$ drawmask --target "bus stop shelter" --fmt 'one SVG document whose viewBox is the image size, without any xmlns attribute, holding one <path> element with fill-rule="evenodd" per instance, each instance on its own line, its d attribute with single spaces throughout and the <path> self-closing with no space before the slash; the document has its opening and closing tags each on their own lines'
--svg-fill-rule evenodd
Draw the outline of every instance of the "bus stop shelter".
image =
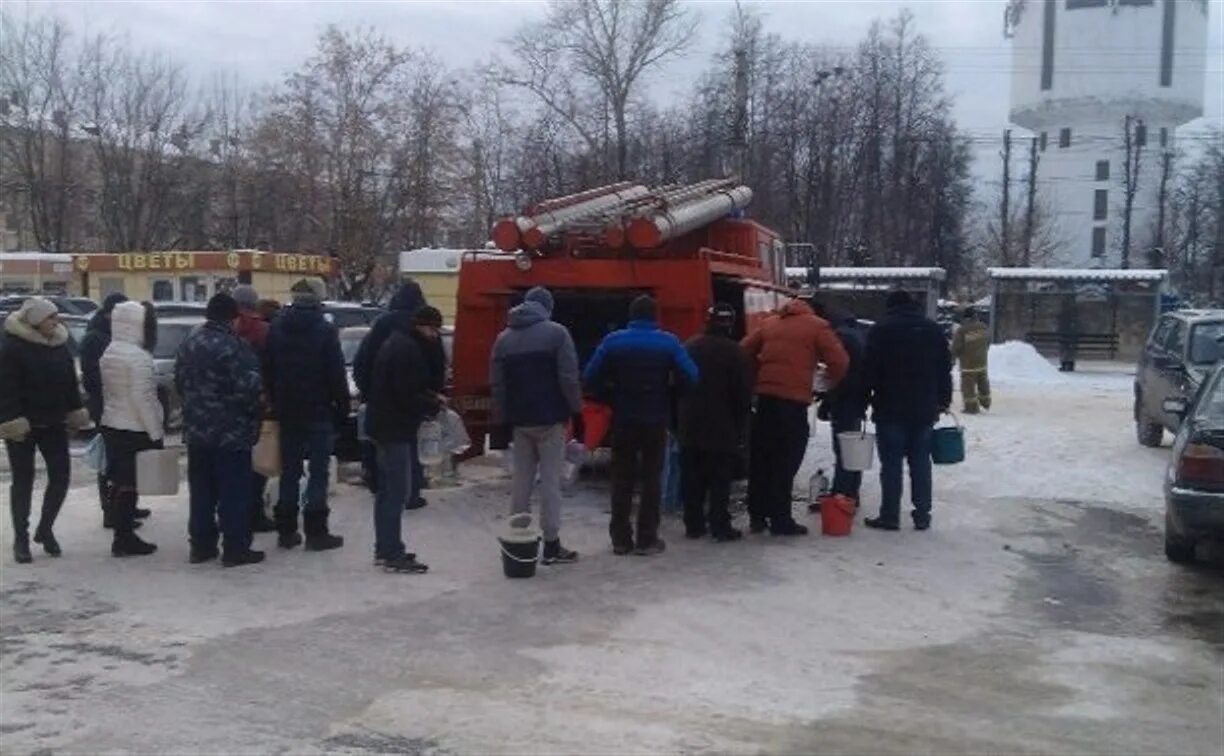
<svg viewBox="0 0 1224 756">
<path fill-rule="evenodd" d="M 1076 356 L 1129 361 L 1137 359 L 1160 312 L 1161 298 L 1168 272 L 1161 269 L 1073 269 L 993 268 L 988 271 L 991 281 L 991 324 L 993 341 L 997 343 L 1013 340 L 1027 341 L 1044 354 L 1059 357 L 1066 370 L 1069 356 L 1072 370 Z"/>
<path fill-rule="evenodd" d="M 889 291 L 902 289 L 910 292 L 921 305 L 926 315 L 932 319 L 936 317 L 941 288 L 946 277 L 945 269 L 935 267 L 822 267 L 816 268 L 788 267 L 786 271 L 789 285 L 828 302 L 843 307 L 862 319 L 877 320 L 884 315 L 886 297 Z"/>
</svg>

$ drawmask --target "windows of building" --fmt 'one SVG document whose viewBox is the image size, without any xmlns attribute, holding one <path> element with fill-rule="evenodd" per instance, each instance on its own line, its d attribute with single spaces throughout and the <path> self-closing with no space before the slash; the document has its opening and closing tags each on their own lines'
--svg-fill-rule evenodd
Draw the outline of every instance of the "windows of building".
<svg viewBox="0 0 1224 756">
<path fill-rule="evenodd" d="M 1169 141 L 1169 129 L 1166 127 L 1161 127 L 1160 131 L 1159 142 L 1162 148 L 1168 147 Z"/>
<path fill-rule="evenodd" d="M 1110 177 L 1110 162 L 1107 160 L 1101 160 L 1096 162 L 1096 181 L 1108 181 Z"/>
<path fill-rule="evenodd" d="M 1097 221 L 1102 221 L 1107 219 L 1108 207 L 1108 191 L 1104 189 L 1097 189 L 1094 193 L 1094 203 L 1093 218 Z"/>
<path fill-rule="evenodd" d="M 1135 127 L 1135 141 L 1138 147 L 1142 147 L 1147 145 L 1147 130 L 1146 125 L 1142 123 L 1138 123 Z"/>
<path fill-rule="evenodd" d="M 1042 131 L 1040 135 L 1040 151 L 1046 151 L 1048 144 L 1048 136 L 1047 132 Z"/>
<path fill-rule="evenodd" d="M 1059 148 L 1069 148 L 1071 145 L 1071 128 L 1061 128 L 1059 134 Z"/>
<path fill-rule="evenodd" d="M 1105 256 L 1106 236 L 1106 229 L 1103 227 L 1094 227 L 1092 235 L 1092 257 L 1097 258 L 1101 258 Z"/>
<path fill-rule="evenodd" d="M 154 279 L 151 283 L 151 298 L 153 302 L 174 301 L 175 297 L 174 285 L 174 281 L 170 279 Z"/>
<path fill-rule="evenodd" d="M 1066 0 L 1066 10 L 1073 10 L 1085 8 L 1106 7 L 1109 0 Z"/>
</svg>

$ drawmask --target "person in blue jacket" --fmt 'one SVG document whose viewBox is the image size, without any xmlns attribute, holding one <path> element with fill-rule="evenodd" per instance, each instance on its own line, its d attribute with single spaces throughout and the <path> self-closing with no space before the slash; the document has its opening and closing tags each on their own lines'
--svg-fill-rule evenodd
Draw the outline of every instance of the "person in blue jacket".
<svg viewBox="0 0 1224 756">
<path fill-rule="evenodd" d="M 698 380 L 698 369 L 676 336 L 659 328 L 655 299 L 643 294 L 631 303 L 627 328 L 613 332 L 604 338 L 586 367 L 582 378 L 589 392 L 612 406 L 612 510 L 610 532 L 614 553 L 649 555 L 661 553 L 665 548 L 665 542 L 658 537 L 663 462 L 674 392 L 695 385 Z M 634 487 L 640 491 L 636 538 L 631 520 Z"/>
</svg>

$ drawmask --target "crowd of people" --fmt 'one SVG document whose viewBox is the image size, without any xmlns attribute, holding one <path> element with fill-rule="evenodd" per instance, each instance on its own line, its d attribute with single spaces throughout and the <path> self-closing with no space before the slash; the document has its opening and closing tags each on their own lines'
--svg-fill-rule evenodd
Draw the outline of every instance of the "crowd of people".
<svg viewBox="0 0 1224 756">
<path fill-rule="evenodd" d="M 837 465 L 831 492 L 859 501 L 862 474 L 843 467 L 838 433 L 861 430 L 871 410 L 882 467 L 879 515 L 864 520 L 872 529 L 899 530 L 904 466 L 909 465 L 913 525 L 919 531 L 931 527 L 933 426 L 952 401 L 952 352 L 941 330 L 904 290 L 888 294 L 886 315 L 864 334 L 854 316 L 828 304 L 792 299 L 738 341 L 739 314 L 726 302 L 710 307 L 705 332 L 684 343 L 660 327 L 656 301 L 644 294 L 630 304 L 627 327 L 607 334 L 582 370 L 570 331 L 552 320 L 553 296 L 539 286 L 508 312 L 507 327 L 493 345 L 489 368 L 495 421 L 511 431 L 513 471 L 511 512 L 526 512 L 539 489 L 544 564 L 575 563 L 580 555 L 561 544 L 561 482 L 568 441 L 580 425 L 585 400 L 611 409 L 611 542 L 614 554 L 655 555 L 667 548 L 659 533 L 663 470 L 669 434 L 679 440 L 685 536 L 730 543 L 744 537 L 729 513 L 732 482 L 747 472 L 749 529 L 778 536 L 803 536 L 809 531 L 794 518 L 791 490 L 808 447 L 810 404 L 820 401 L 817 416 L 830 422 Z M 190 334 L 178 350 L 173 379 L 181 399 L 188 472 L 190 563 L 220 561 L 228 567 L 259 563 L 265 554 L 252 548 L 252 533 L 275 530 L 279 548 L 324 551 L 342 547 L 345 539 L 329 531 L 328 474 L 337 424 L 348 418 L 352 402 L 337 330 L 323 314 L 320 283 L 305 278 L 291 289 L 293 301 L 283 309 L 243 285 L 208 300 L 205 323 Z M 104 526 L 113 530 L 112 554 L 119 557 L 149 555 L 157 549 L 135 533 L 149 511 L 138 506 L 137 454 L 164 445 L 165 425 L 151 354 L 157 331 L 153 307 L 113 294 L 102 303 L 81 346 L 82 395 L 55 306 L 35 296 L 4 323 L 8 336 L 0 352 L 0 428 L 11 466 L 15 561 L 31 562 L 29 527 L 36 451 L 45 459 L 48 481 L 33 541 L 53 557 L 62 553 L 52 529 L 69 484 L 69 433 L 97 425 L 107 460 L 97 476 Z M 363 340 L 352 367 L 371 451 L 365 463 L 373 492 L 374 563 L 388 571 L 418 574 L 428 569 L 403 542 L 402 512 L 422 505 L 423 476 L 417 449 L 418 429 L 444 407 L 445 357 L 440 340 L 441 315 L 408 280 Z M 955 338 L 967 411 L 990 407 L 982 337 L 970 322 Z M 280 484 L 272 518 L 263 509 L 267 480 L 253 470 L 252 451 L 267 420 L 278 423 Z"/>
</svg>

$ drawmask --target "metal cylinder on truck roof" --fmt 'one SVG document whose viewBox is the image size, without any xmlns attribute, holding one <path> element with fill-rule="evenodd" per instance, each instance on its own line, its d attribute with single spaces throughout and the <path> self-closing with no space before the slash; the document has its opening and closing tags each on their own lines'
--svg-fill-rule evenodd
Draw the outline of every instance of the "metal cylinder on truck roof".
<svg viewBox="0 0 1224 756">
<path fill-rule="evenodd" d="M 635 218 L 630 222 L 627 233 L 630 244 L 637 249 L 649 249 L 657 247 L 665 242 L 713 222 L 749 204 L 752 198 L 752 190 L 745 185 L 732 189 L 721 191 L 681 204 L 650 216 Z"/>
<path fill-rule="evenodd" d="M 607 211 L 631 201 L 649 195 L 649 189 L 640 185 L 633 185 L 628 188 L 597 197 L 593 199 L 564 207 L 554 211 L 543 213 L 532 218 L 533 226 L 522 233 L 523 246 L 530 249 L 538 249 L 543 246 L 547 238 L 563 230 L 568 223 L 584 217 Z"/>
<path fill-rule="evenodd" d="M 523 247 L 523 235 L 537 223 L 533 216 L 590 201 L 619 190 L 623 190 L 633 186 L 632 182 L 624 181 L 544 201 L 528 209 L 524 215 L 503 218 L 496 222 L 491 230 L 490 239 L 498 249 L 509 252 L 515 251 Z"/>
</svg>

